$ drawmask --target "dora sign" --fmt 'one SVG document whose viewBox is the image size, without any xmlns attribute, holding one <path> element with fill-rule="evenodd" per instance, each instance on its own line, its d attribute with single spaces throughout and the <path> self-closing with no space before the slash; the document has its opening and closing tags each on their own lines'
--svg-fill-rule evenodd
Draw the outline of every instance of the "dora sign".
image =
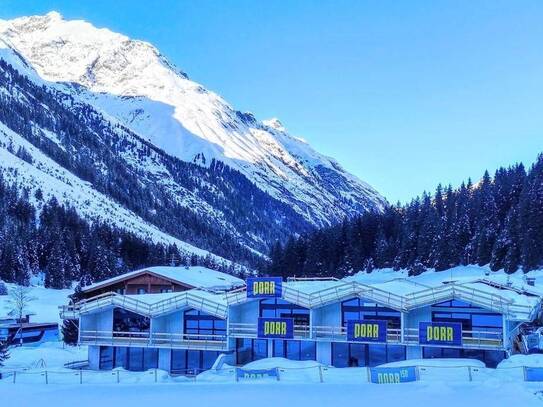
<svg viewBox="0 0 543 407">
<path fill-rule="evenodd" d="M 419 343 L 422 345 L 432 345 L 455 346 L 462 346 L 462 323 L 432 322 L 419 322 Z"/>
<path fill-rule="evenodd" d="M 269 339 L 293 339 L 294 335 L 294 326 L 292 318 L 258 318 L 258 338 Z"/>
<path fill-rule="evenodd" d="M 347 322 L 347 341 L 368 342 L 381 342 L 383 343 L 387 341 L 387 321 L 383 320 L 351 320 Z"/>
<path fill-rule="evenodd" d="M 281 297 L 282 293 L 282 279 L 279 277 L 261 277 L 257 278 L 247 278 L 246 284 L 247 288 L 247 298 L 264 298 Z"/>
</svg>

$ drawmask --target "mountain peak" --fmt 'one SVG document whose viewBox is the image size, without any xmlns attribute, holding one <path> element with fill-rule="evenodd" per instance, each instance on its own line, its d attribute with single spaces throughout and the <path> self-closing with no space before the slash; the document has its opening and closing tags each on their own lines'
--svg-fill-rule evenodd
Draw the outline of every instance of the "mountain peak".
<svg viewBox="0 0 543 407">
<path fill-rule="evenodd" d="M 270 118 L 272 119 L 263 120 L 263 124 L 274 129 L 282 132 L 286 132 L 286 130 L 281 121 L 277 118 Z"/>
<path fill-rule="evenodd" d="M 173 156 L 192 163 L 198 157 L 204 157 L 208 166 L 214 160 L 221 161 L 242 173 L 256 185 L 274 197 L 290 204 L 298 212 L 316 224 L 326 224 L 362 210 L 382 209 L 385 201 L 374 189 L 354 176 L 345 172 L 334 160 L 318 153 L 308 144 L 299 138 L 290 136 L 279 120 L 258 121 L 253 114 L 235 109 L 217 94 L 190 80 L 187 75 L 177 69 L 152 45 L 103 28 L 98 28 L 83 20 L 65 20 L 59 13 L 53 12 L 44 16 L 26 17 L 4 21 L 0 25 L 0 38 L 11 46 L 47 81 L 79 84 L 78 97 L 118 120 L 131 130 Z"/>
</svg>

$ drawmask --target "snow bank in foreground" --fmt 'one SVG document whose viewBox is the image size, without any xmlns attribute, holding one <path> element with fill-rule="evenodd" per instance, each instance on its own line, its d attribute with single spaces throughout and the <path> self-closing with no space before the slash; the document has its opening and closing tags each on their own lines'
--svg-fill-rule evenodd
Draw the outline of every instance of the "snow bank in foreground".
<svg viewBox="0 0 543 407">
<path fill-rule="evenodd" d="M 312 368 L 322 366 L 319 362 L 313 361 L 294 361 L 279 357 L 272 358 L 268 358 L 259 360 L 246 364 L 243 368 L 252 369 L 266 369 L 277 368 L 290 369 L 295 368 L 299 369 L 304 368 Z"/>
<path fill-rule="evenodd" d="M 62 342 L 46 342 L 34 347 L 12 347 L 9 349 L 10 357 L 5 363 L 4 369 L 38 369 L 63 368 L 64 364 L 69 362 L 87 360 L 87 355 L 88 351 L 86 346 L 73 347 L 64 345 Z"/>
<path fill-rule="evenodd" d="M 530 355 L 514 355 L 507 359 L 505 359 L 499 363 L 497 369 L 503 368 L 524 367 L 522 366 L 531 367 L 543 367 L 543 354 L 532 354 Z"/>
<path fill-rule="evenodd" d="M 442 367 L 473 367 L 482 368 L 486 367 L 484 363 L 478 360 L 461 358 L 456 358 L 444 359 L 436 358 L 434 359 L 414 359 L 402 361 L 388 363 L 380 365 L 379 367 L 392 367 L 415 366 Z"/>
</svg>

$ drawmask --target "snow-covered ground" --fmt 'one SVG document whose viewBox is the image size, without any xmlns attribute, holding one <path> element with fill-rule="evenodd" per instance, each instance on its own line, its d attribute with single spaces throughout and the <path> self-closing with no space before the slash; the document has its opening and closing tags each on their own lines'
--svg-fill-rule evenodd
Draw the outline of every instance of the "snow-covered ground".
<svg viewBox="0 0 543 407">
<path fill-rule="evenodd" d="M 543 402 L 535 393 L 543 387 L 516 383 L 463 384 L 447 383 L 419 383 L 394 385 L 328 384 L 289 384 L 280 382 L 255 385 L 232 383 L 223 385 L 190 383 L 180 384 L 95 385 L 91 386 L 77 385 L 48 386 L 0 384 L 0 392 L 3 400 L 9 400 L 9 406 L 68 406 L 72 407 L 121 406 L 139 407 L 181 405 L 207 407 L 215 406 L 228 407 L 242 407 L 313 406 L 348 406 L 352 405 L 420 407 L 427 406 L 451 407 L 480 405 L 485 402 L 494 407 L 526 406 L 543 406 Z"/>
<path fill-rule="evenodd" d="M 62 322 L 59 315 L 59 306 L 64 305 L 68 303 L 68 296 L 73 293 L 73 290 L 68 289 L 60 290 L 43 288 L 45 287 L 37 285 L 29 288 L 29 295 L 34 299 L 28 303 L 28 313 L 31 314 L 31 322 Z M 8 315 L 12 308 L 9 304 L 9 295 L 2 295 L 0 298 L 0 316 Z M 14 284 L 6 284 L 8 291 L 14 287 Z"/>
</svg>

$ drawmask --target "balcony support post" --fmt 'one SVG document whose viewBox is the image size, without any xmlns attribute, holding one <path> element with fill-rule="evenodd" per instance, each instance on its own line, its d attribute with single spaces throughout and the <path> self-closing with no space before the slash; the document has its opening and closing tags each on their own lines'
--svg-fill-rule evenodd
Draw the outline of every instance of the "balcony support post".
<svg viewBox="0 0 543 407">
<path fill-rule="evenodd" d="M 405 342 L 405 328 L 406 318 L 406 314 L 405 312 L 401 312 L 400 315 L 400 341 L 403 345 Z"/>
</svg>

